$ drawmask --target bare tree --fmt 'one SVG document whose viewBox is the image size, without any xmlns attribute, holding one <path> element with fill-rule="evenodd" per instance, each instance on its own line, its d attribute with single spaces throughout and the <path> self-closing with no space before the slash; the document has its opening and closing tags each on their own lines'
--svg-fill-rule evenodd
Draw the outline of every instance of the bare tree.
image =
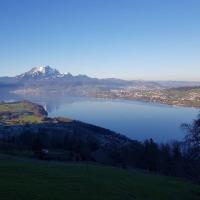
<svg viewBox="0 0 200 200">
<path fill-rule="evenodd" d="M 186 142 L 193 148 L 200 151 L 200 114 L 199 114 L 197 119 L 192 122 L 194 123 L 190 124 L 182 124 L 182 126 L 187 132 L 187 133 L 185 137 Z"/>
<path fill-rule="evenodd" d="M 187 163 L 188 175 L 193 178 L 200 182 L 200 114 L 199 114 L 196 120 L 194 120 L 192 124 L 183 124 L 182 126 L 187 132 L 185 139 L 185 143 L 188 145 L 187 154 Z"/>
</svg>

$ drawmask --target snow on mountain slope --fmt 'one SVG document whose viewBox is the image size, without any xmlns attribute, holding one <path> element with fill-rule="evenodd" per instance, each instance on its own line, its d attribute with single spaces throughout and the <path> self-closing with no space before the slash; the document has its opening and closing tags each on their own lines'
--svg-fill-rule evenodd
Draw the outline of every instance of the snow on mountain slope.
<svg viewBox="0 0 200 200">
<path fill-rule="evenodd" d="M 45 78 L 43 77 L 47 78 L 50 78 L 59 76 L 62 74 L 57 70 L 56 69 L 49 67 L 51 66 L 38 66 L 40 67 L 35 67 L 33 68 L 29 71 L 22 74 L 17 77 L 20 78 Z"/>
</svg>

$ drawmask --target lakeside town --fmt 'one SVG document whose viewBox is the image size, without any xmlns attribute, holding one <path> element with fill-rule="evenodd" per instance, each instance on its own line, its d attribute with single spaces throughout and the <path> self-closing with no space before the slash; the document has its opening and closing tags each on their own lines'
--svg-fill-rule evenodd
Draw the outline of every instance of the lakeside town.
<svg viewBox="0 0 200 200">
<path fill-rule="evenodd" d="M 136 89 L 128 88 L 118 89 L 114 89 L 109 91 L 105 91 L 98 94 L 97 97 L 102 98 L 110 98 L 119 99 L 136 100 L 143 101 L 160 103 L 165 104 L 177 106 L 194 107 L 200 108 L 200 87 L 189 87 L 185 88 L 183 87 L 179 87 L 181 88 L 161 89 Z"/>
</svg>

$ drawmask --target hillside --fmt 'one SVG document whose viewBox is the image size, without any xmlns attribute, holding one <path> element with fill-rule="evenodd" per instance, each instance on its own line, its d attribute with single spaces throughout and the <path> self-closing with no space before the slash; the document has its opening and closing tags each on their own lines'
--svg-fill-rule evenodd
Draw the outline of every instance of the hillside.
<svg viewBox="0 0 200 200">
<path fill-rule="evenodd" d="M 122 99 L 135 100 L 139 100 L 151 102 L 155 102 L 164 104 L 180 106 L 191 107 L 195 107 L 199 108 L 200 106 L 200 87 L 180 87 L 178 88 L 163 89 L 155 90 L 131 90 L 133 89 L 123 90 L 120 91 L 116 90 L 112 91 L 112 95 L 109 93 L 107 93 L 108 97 Z M 104 95 L 106 97 L 107 97 L 105 93 Z"/>
<path fill-rule="evenodd" d="M 30 160 L 16 158 L 0 155 L 0 194 L 1 200 L 47 200 L 64 200 L 68 199 L 73 200 L 151 200 L 198 200 L 200 197 L 200 187 L 178 179 L 155 175 L 148 174 L 138 171 L 128 171 L 110 167 L 105 167 L 96 165 L 74 164 L 52 163 Z"/>
<path fill-rule="evenodd" d="M 185 149 L 181 142 L 177 142 L 170 144 L 156 144 L 152 139 L 148 139 L 143 142 L 132 140 L 122 135 L 107 129 L 78 121 L 60 117 L 56 118 L 48 118 L 46 111 L 40 106 L 30 102 L 22 101 L 24 102 L 4 103 L 0 104 L 1 111 L 0 132 L 0 153 L 10 155 L 24 156 L 30 158 L 34 158 L 38 160 L 60 161 L 67 162 L 84 162 L 88 161 L 111 166 L 119 167 L 125 169 L 131 169 L 138 168 L 162 174 L 185 178 L 194 181 L 199 181 L 199 160 L 197 159 L 191 161 L 190 151 L 182 153 Z M 194 170 L 190 170 L 192 166 Z"/>
<path fill-rule="evenodd" d="M 62 117 L 52 118 L 47 117 L 48 114 L 42 106 L 26 101 L 18 101 L 20 102 L 6 103 L 0 103 L 0 151 L 12 153 L 16 151 L 26 150 L 32 153 L 36 142 L 39 141 L 40 145 L 40 154 L 35 155 L 40 159 L 72 161 L 70 160 L 83 160 L 87 159 L 110 164 L 114 162 L 112 158 L 113 150 L 130 145 L 133 141 L 124 136 L 107 129 L 78 121 Z M 48 155 L 41 155 L 43 147 L 45 149 L 49 149 Z"/>
<path fill-rule="evenodd" d="M 37 123 L 42 122 L 42 121 L 46 116 L 47 118 L 47 113 L 42 106 L 34 104 L 28 101 L 19 101 L 21 102 L 2 103 L 0 103 L 0 123 L 11 124 L 16 124 L 33 123 Z"/>
</svg>

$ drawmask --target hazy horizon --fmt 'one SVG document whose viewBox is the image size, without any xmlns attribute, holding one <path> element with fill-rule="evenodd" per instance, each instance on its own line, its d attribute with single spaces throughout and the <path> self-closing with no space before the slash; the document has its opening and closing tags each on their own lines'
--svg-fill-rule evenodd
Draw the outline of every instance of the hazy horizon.
<svg viewBox="0 0 200 200">
<path fill-rule="evenodd" d="M 60 71 L 59 68 L 50 66 L 51 65 L 39 65 L 37 66 L 28 68 L 28 70 L 20 73 L 20 74 L 7 75 L 1 76 L 0 74 L 0 77 L 14 77 L 22 74 L 26 72 L 31 70 L 33 68 L 40 66 L 49 66 L 54 69 L 58 70 L 61 74 L 65 74 L 69 73 L 73 75 L 74 76 L 81 75 L 85 75 L 90 77 L 93 78 L 103 79 L 110 78 L 125 80 L 130 81 L 128 80 L 132 81 L 130 80 L 146 81 L 170 81 L 168 82 L 173 81 L 171 82 L 175 81 L 174 82 L 178 81 L 182 82 L 180 81 L 187 82 L 200 82 L 200 80 L 191 80 L 193 81 L 187 80 L 169 80 L 165 79 L 167 80 L 151 79 L 139 79 L 141 78 L 133 79 L 129 79 L 117 77 L 111 77 L 108 75 L 104 77 L 95 76 L 91 76 L 87 74 L 83 73 L 74 74 L 69 71 L 65 72 Z"/>
<path fill-rule="evenodd" d="M 27 1 L 21 0 L 17 1 L 3 0 L 0 3 L 0 24 L 1 28 L 0 39 L 0 53 L 1 57 L 0 64 L 0 76 L 14 76 L 23 73 L 33 67 L 43 64 L 48 64 L 56 68 L 63 73 L 69 72 L 73 74 L 85 74 L 91 77 L 104 78 L 118 78 L 128 80 L 145 80 L 200 81 L 200 28 L 199 24 L 200 18 L 200 1 L 196 0 L 171 0 L 167 1 L 151 0 L 117 0 L 83 0 L 62 0 L 54 1 L 42 0 Z"/>
</svg>

